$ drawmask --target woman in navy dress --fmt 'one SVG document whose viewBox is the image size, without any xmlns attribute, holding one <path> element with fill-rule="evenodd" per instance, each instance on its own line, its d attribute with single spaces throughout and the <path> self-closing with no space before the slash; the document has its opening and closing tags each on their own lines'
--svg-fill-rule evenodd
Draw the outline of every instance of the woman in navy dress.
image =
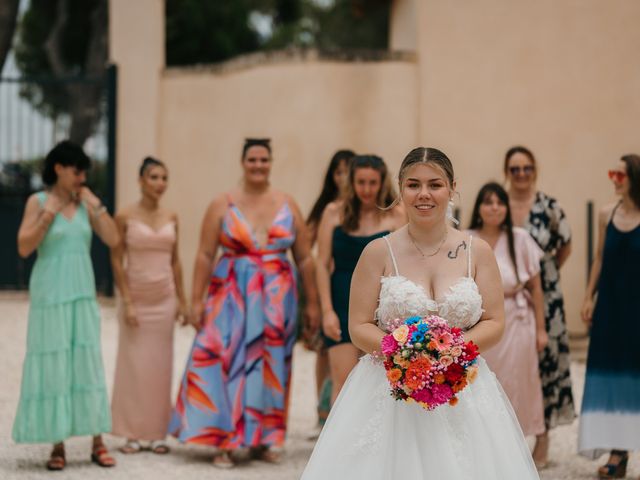
<svg viewBox="0 0 640 480">
<path fill-rule="evenodd" d="M 399 206 L 389 210 L 379 208 L 391 205 L 396 199 L 384 160 L 374 155 L 357 155 L 351 160 L 347 189 L 343 199 L 331 203 L 325 208 L 318 230 L 318 258 L 316 274 L 322 313 L 322 327 L 329 354 L 329 362 L 332 385 L 331 399 L 333 404 L 348 375 L 356 364 L 361 353 L 351 342 L 348 330 L 348 316 L 349 294 L 352 274 L 363 250 L 370 241 L 383 236 L 405 224 L 407 219 Z"/>
<path fill-rule="evenodd" d="M 597 470 L 600 478 L 625 478 L 629 450 L 640 450 L 640 350 L 636 342 L 640 335 L 640 279 L 638 267 L 640 263 L 640 155 L 625 155 L 609 175 L 621 200 L 600 211 L 598 252 L 592 267 L 582 311 L 583 320 L 591 327 L 586 376 L 579 433 L 579 452 L 593 460 L 610 450 L 609 461 Z M 597 301 L 594 308 L 594 297 L 597 291 Z"/>
</svg>

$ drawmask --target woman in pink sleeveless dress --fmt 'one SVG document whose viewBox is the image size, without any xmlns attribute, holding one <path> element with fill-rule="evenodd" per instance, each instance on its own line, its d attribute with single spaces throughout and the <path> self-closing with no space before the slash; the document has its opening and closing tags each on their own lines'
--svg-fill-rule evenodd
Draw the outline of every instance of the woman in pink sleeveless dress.
<svg viewBox="0 0 640 480">
<path fill-rule="evenodd" d="M 141 449 L 140 440 L 151 442 L 150 449 L 155 453 L 161 454 L 170 451 L 164 441 L 171 412 L 171 388 L 174 321 L 179 318 L 187 319 L 187 311 L 177 247 L 177 215 L 159 206 L 159 201 L 167 186 L 167 169 L 161 161 L 146 157 L 140 169 L 140 182 L 142 197 L 139 202 L 118 212 L 115 218 L 123 240 L 112 252 L 112 262 L 116 283 L 121 296 L 119 343 L 112 402 L 113 434 L 127 438 L 127 443 L 120 449 L 124 453 L 138 453 Z"/>
<path fill-rule="evenodd" d="M 507 193 L 499 184 L 491 182 L 483 186 L 478 193 L 472 215 L 470 233 L 486 241 L 493 249 L 499 267 L 505 294 L 504 304 L 505 312 L 505 331 L 499 343 L 482 354 L 500 382 L 512 405 L 525 436 L 540 435 L 545 432 L 543 399 L 538 364 L 538 353 L 544 349 L 548 340 L 544 322 L 544 302 L 540 274 L 540 261 L 544 253 L 525 229 L 513 226 Z"/>
</svg>

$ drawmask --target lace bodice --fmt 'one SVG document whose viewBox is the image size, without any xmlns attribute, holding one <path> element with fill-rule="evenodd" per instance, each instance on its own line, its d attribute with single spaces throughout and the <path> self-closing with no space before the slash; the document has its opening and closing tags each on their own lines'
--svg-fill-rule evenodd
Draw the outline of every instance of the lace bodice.
<svg viewBox="0 0 640 480">
<path fill-rule="evenodd" d="M 482 298 L 478 290 L 477 285 L 471 276 L 471 246 L 472 236 L 469 240 L 468 257 L 468 272 L 466 277 L 462 277 L 451 286 L 443 301 L 439 303 L 429 297 L 424 288 L 399 273 L 394 255 L 388 238 L 384 236 L 394 265 L 395 275 L 382 277 L 378 308 L 376 313 L 379 327 L 386 331 L 394 327 L 394 320 L 416 315 L 424 316 L 430 314 L 436 314 L 447 320 L 450 325 L 467 330 L 478 322 L 482 314 Z"/>
</svg>

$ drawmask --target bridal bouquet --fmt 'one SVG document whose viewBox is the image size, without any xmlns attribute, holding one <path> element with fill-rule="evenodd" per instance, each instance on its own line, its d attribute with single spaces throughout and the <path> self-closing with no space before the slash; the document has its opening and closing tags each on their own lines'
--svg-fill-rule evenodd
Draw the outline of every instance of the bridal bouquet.
<svg viewBox="0 0 640 480">
<path fill-rule="evenodd" d="M 424 317 L 415 316 L 395 321 L 396 328 L 382 339 L 381 346 L 387 378 L 391 386 L 391 394 L 396 400 L 415 401 L 427 410 L 432 410 L 443 404 L 455 405 L 458 400 L 456 395 L 477 377 L 477 366 L 478 348 L 472 341 L 464 342 L 462 330 L 456 327 L 450 327 L 445 320 L 435 315 Z"/>
</svg>

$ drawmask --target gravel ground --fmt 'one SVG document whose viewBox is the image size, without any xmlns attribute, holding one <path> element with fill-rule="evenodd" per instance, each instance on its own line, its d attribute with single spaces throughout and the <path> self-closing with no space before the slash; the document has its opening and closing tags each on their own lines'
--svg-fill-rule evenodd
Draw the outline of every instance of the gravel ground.
<svg viewBox="0 0 640 480">
<path fill-rule="evenodd" d="M 74 438 L 67 442 L 67 467 L 63 472 L 55 473 L 47 472 L 43 467 L 50 450 L 50 445 L 16 445 L 11 439 L 11 429 L 19 394 L 22 361 L 24 356 L 28 302 L 26 295 L 19 293 L 1 293 L 0 298 L 0 376 L 4 385 L 0 392 L 0 479 L 49 479 L 54 478 L 83 480 L 87 478 L 132 479 L 144 479 L 205 478 L 209 476 L 221 480 L 291 480 L 299 478 L 313 447 L 313 441 L 307 439 L 313 431 L 315 420 L 315 405 L 313 381 L 313 355 L 298 346 L 295 351 L 289 433 L 286 448 L 286 457 L 281 465 L 270 465 L 259 462 L 246 462 L 231 471 L 216 470 L 210 465 L 211 453 L 207 448 L 185 447 L 171 440 L 172 453 L 165 456 L 154 455 L 148 452 L 126 456 L 114 451 L 119 465 L 113 469 L 100 469 L 89 462 L 90 438 Z M 594 473 L 600 462 L 586 460 L 576 454 L 577 421 L 572 425 L 560 427 L 552 431 L 551 466 L 540 474 L 543 480 L 565 480 L 597 478 Z M 116 353 L 117 327 L 114 304 L 108 299 L 101 302 L 103 318 L 103 350 L 107 379 L 112 382 Z M 190 329 L 176 329 L 174 387 L 180 377 L 192 337 Z M 584 376 L 584 363 L 575 361 L 572 366 L 575 396 L 580 400 Z M 631 460 L 627 478 L 635 479 L 640 473 L 640 456 L 634 455 Z M 120 439 L 107 435 L 106 444 L 114 449 L 122 443 Z"/>
</svg>

